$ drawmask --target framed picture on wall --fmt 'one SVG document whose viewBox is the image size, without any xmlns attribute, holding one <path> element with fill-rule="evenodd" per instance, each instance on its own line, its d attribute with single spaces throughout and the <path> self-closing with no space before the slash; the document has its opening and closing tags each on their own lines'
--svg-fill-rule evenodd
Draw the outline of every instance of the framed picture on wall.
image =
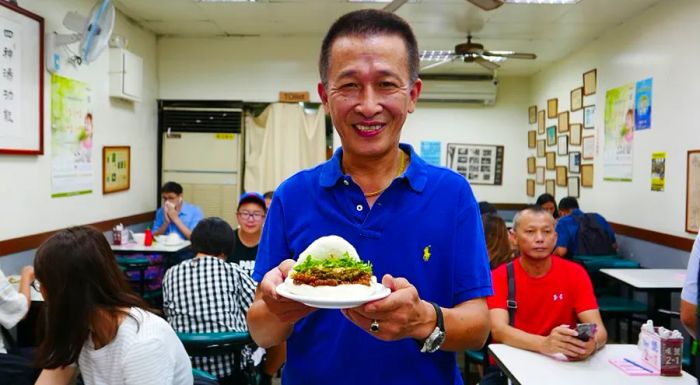
<svg viewBox="0 0 700 385">
<path fill-rule="evenodd" d="M 545 182 L 545 192 L 553 196 L 555 196 L 555 180 L 553 179 L 547 179 Z"/>
<path fill-rule="evenodd" d="M 545 176 L 545 168 L 541 166 L 540 166 L 536 168 L 536 183 L 540 185 L 544 184 Z"/>
<path fill-rule="evenodd" d="M 545 155 L 545 140 L 538 140 L 537 143 L 537 157 L 544 157 Z"/>
<path fill-rule="evenodd" d="M 528 157 L 527 162 L 527 166 L 528 174 L 534 174 L 536 171 L 536 158 L 534 157 Z"/>
<path fill-rule="evenodd" d="M 583 95 L 586 96 L 592 95 L 596 93 L 597 77 L 597 70 L 593 69 L 583 74 Z"/>
<path fill-rule="evenodd" d="M 582 159 L 590 160 L 594 159 L 595 149 L 595 136 L 586 136 L 582 138 Z"/>
<path fill-rule="evenodd" d="M 536 148 L 536 131 L 534 130 L 530 130 L 532 131 L 528 131 L 528 148 Z"/>
<path fill-rule="evenodd" d="M 582 109 L 583 97 L 583 89 L 584 88 L 580 87 L 571 91 L 570 96 L 570 109 L 572 112 L 575 111 Z"/>
<path fill-rule="evenodd" d="M 447 156 L 446 163 L 447 167 L 455 171 L 468 179 L 471 184 L 498 185 L 502 185 L 504 150 L 504 146 L 500 145 L 470 144 L 447 143 Z"/>
<path fill-rule="evenodd" d="M 538 130 L 538 134 L 543 135 L 545 134 L 545 112 L 545 110 L 538 111 L 537 116 Z"/>
<path fill-rule="evenodd" d="M 546 136 L 547 146 L 552 146 L 556 145 L 556 126 L 548 126 L 546 132 Z"/>
<path fill-rule="evenodd" d="M 573 123 L 568 127 L 570 127 L 569 142 L 570 145 L 580 146 L 581 145 L 582 133 L 582 124 L 578 123 Z"/>
<path fill-rule="evenodd" d="M 558 114 L 558 99 L 556 98 L 551 98 L 553 99 L 548 99 L 547 104 L 547 117 L 551 119 L 557 118 Z"/>
<path fill-rule="evenodd" d="M 535 195 L 535 180 L 533 179 L 527 179 L 526 194 L 530 197 L 534 197 Z"/>
<path fill-rule="evenodd" d="M 568 132 L 569 130 L 569 111 L 565 111 L 558 114 L 558 132 L 562 133 L 564 132 Z"/>
<path fill-rule="evenodd" d="M 593 182 L 594 172 L 593 165 L 591 164 L 584 164 L 580 166 L 581 172 L 581 187 L 593 187 Z"/>
<path fill-rule="evenodd" d="M 0 109 L 2 113 L 0 121 L 0 154 L 25 155 L 44 155 L 44 106 L 44 18 L 7 1 L 0 1 L 0 42 L 2 46 L 0 86 L 2 90 Z"/>
<path fill-rule="evenodd" d="M 567 167 L 565 166 L 556 166 L 556 182 L 557 186 L 567 187 Z"/>
<path fill-rule="evenodd" d="M 579 178 L 580 177 L 568 177 L 568 192 L 567 190 L 568 196 L 578 198 L 580 197 Z"/>
<path fill-rule="evenodd" d="M 561 156 L 566 156 L 568 153 L 568 136 L 566 135 L 560 135 L 559 137 L 558 135 L 557 146 L 557 154 Z"/>
<path fill-rule="evenodd" d="M 596 110 L 595 105 L 588 105 L 590 106 L 585 106 L 583 109 L 583 125 L 585 129 L 591 129 L 595 128 L 594 124 L 595 116 L 595 112 Z"/>
<path fill-rule="evenodd" d="M 537 122 L 537 106 L 535 105 L 528 107 L 528 113 L 529 123 L 532 124 L 538 123 Z"/>
<path fill-rule="evenodd" d="M 105 146 L 103 149 L 103 167 L 102 178 L 103 194 L 107 194 L 127 190 L 130 188 L 130 171 L 131 167 L 130 160 L 130 146 Z"/>
<path fill-rule="evenodd" d="M 694 233 L 698 233 L 700 229 L 700 150 L 692 150 L 688 152 L 687 164 L 686 199 L 686 232 Z"/>
<path fill-rule="evenodd" d="M 555 170 L 556 162 L 556 153 L 554 152 L 547 152 L 546 155 L 546 169 L 549 170 Z"/>
<path fill-rule="evenodd" d="M 569 155 L 569 170 L 568 168 L 569 173 L 573 173 L 577 174 L 580 173 L 581 155 L 581 153 L 577 151 L 573 152 L 570 152 Z"/>
</svg>

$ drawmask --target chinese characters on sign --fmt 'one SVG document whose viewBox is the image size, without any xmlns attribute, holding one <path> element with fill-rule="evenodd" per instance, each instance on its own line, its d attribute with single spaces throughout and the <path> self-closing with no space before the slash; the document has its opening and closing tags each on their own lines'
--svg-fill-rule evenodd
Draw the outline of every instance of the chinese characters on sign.
<svg viewBox="0 0 700 385">
<path fill-rule="evenodd" d="M 20 137 L 19 109 L 20 110 L 19 102 L 21 98 L 19 94 L 21 91 L 19 79 L 21 79 L 21 68 L 19 61 L 21 57 L 19 50 L 20 44 L 18 44 L 21 37 L 18 33 L 20 29 L 18 25 L 10 20 L 3 18 L 0 21 L 0 28 L 2 31 L 0 38 L 0 137 Z"/>
</svg>

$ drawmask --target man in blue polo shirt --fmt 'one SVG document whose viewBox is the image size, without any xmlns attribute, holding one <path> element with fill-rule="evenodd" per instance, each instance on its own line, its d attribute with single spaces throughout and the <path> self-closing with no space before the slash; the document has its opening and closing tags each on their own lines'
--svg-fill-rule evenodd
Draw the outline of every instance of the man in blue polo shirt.
<svg viewBox="0 0 700 385">
<path fill-rule="evenodd" d="M 478 205 L 467 180 L 452 171 L 425 163 L 408 144 L 399 144 L 400 132 L 408 114 L 413 112 L 422 84 L 418 76 L 418 54 L 415 36 L 406 22 L 396 15 L 378 10 L 361 10 L 344 15 L 332 25 L 321 46 L 319 95 L 343 143 L 330 161 L 290 177 L 275 192 L 263 232 L 253 276 L 259 284 L 255 300 L 248 313 L 249 332 L 261 347 L 273 346 L 287 340 L 287 360 L 282 377 L 284 385 L 349 384 L 463 384 L 454 352 L 482 347 L 489 330 L 488 311 L 484 297 L 492 294 L 489 266 Z M 277 295 L 275 288 L 283 282 L 299 253 L 320 236 L 339 235 L 353 244 L 362 259 L 372 262 L 373 272 L 392 291 L 388 297 L 349 310 L 316 309 Z"/>
<path fill-rule="evenodd" d="M 191 233 L 194 228 L 203 217 L 202 211 L 198 206 L 185 202 L 182 197 L 183 189 L 181 185 L 171 181 L 164 184 L 161 189 L 161 196 L 163 200 L 163 205 L 157 210 L 155 220 L 153 226 L 153 235 L 169 234 L 175 232 L 179 234 L 182 239 L 190 239 Z"/>
<path fill-rule="evenodd" d="M 554 254 L 571 259 L 573 256 L 584 255 L 611 255 L 616 253 L 617 247 L 615 235 L 611 227 L 604 217 L 596 213 L 585 213 L 580 210 L 577 199 L 573 197 L 566 197 L 561 199 L 558 208 L 560 216 L 556 226 L 556 230 L 558 237 L 554 252 Z"/>
</svg>

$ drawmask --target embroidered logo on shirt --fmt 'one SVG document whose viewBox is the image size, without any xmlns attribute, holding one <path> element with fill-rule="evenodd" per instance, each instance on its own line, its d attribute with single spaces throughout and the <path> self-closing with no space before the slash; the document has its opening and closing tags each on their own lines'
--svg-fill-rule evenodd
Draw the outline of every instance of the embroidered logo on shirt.
<svg viewBox="0 0 700 385">
<path fill-rule="evenodd" d="M 553 294 L 553 301 L 559 301 L 563 300 L 563 293 L 561 293 L 555 294 L 557 293 Z"/>
<path fill-rule="evenodd" d="M 430 253 L 431 247 L 431 245 L 427 245 L 423 250 L 423 260 L 426 262 L 428 262 L 431 256 L 431 251 Z"/>
</svg>

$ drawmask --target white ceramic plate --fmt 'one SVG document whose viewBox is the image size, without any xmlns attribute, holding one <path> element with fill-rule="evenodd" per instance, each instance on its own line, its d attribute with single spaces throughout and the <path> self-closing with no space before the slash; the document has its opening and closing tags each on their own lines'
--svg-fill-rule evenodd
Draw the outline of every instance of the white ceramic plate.
<svg viewBox="0 0 700 385">
<path fill-rule="evenodd" d="M 288 291 L 288 290 L 284 283 L 277 286 L 276 290 L 278 294 L 286 298 L 301 302 L 311 307 L 326 309 L 340 309 L 357 307 L 365 303 L 385 298 L 391 293 L 390 289 L 378 283 L 375 284 L 375 289 L 372 295 L 355 298 L 343 299 L 341 300 L 325 298 L 318 298 L 295 294 Z"/>
</svg>

